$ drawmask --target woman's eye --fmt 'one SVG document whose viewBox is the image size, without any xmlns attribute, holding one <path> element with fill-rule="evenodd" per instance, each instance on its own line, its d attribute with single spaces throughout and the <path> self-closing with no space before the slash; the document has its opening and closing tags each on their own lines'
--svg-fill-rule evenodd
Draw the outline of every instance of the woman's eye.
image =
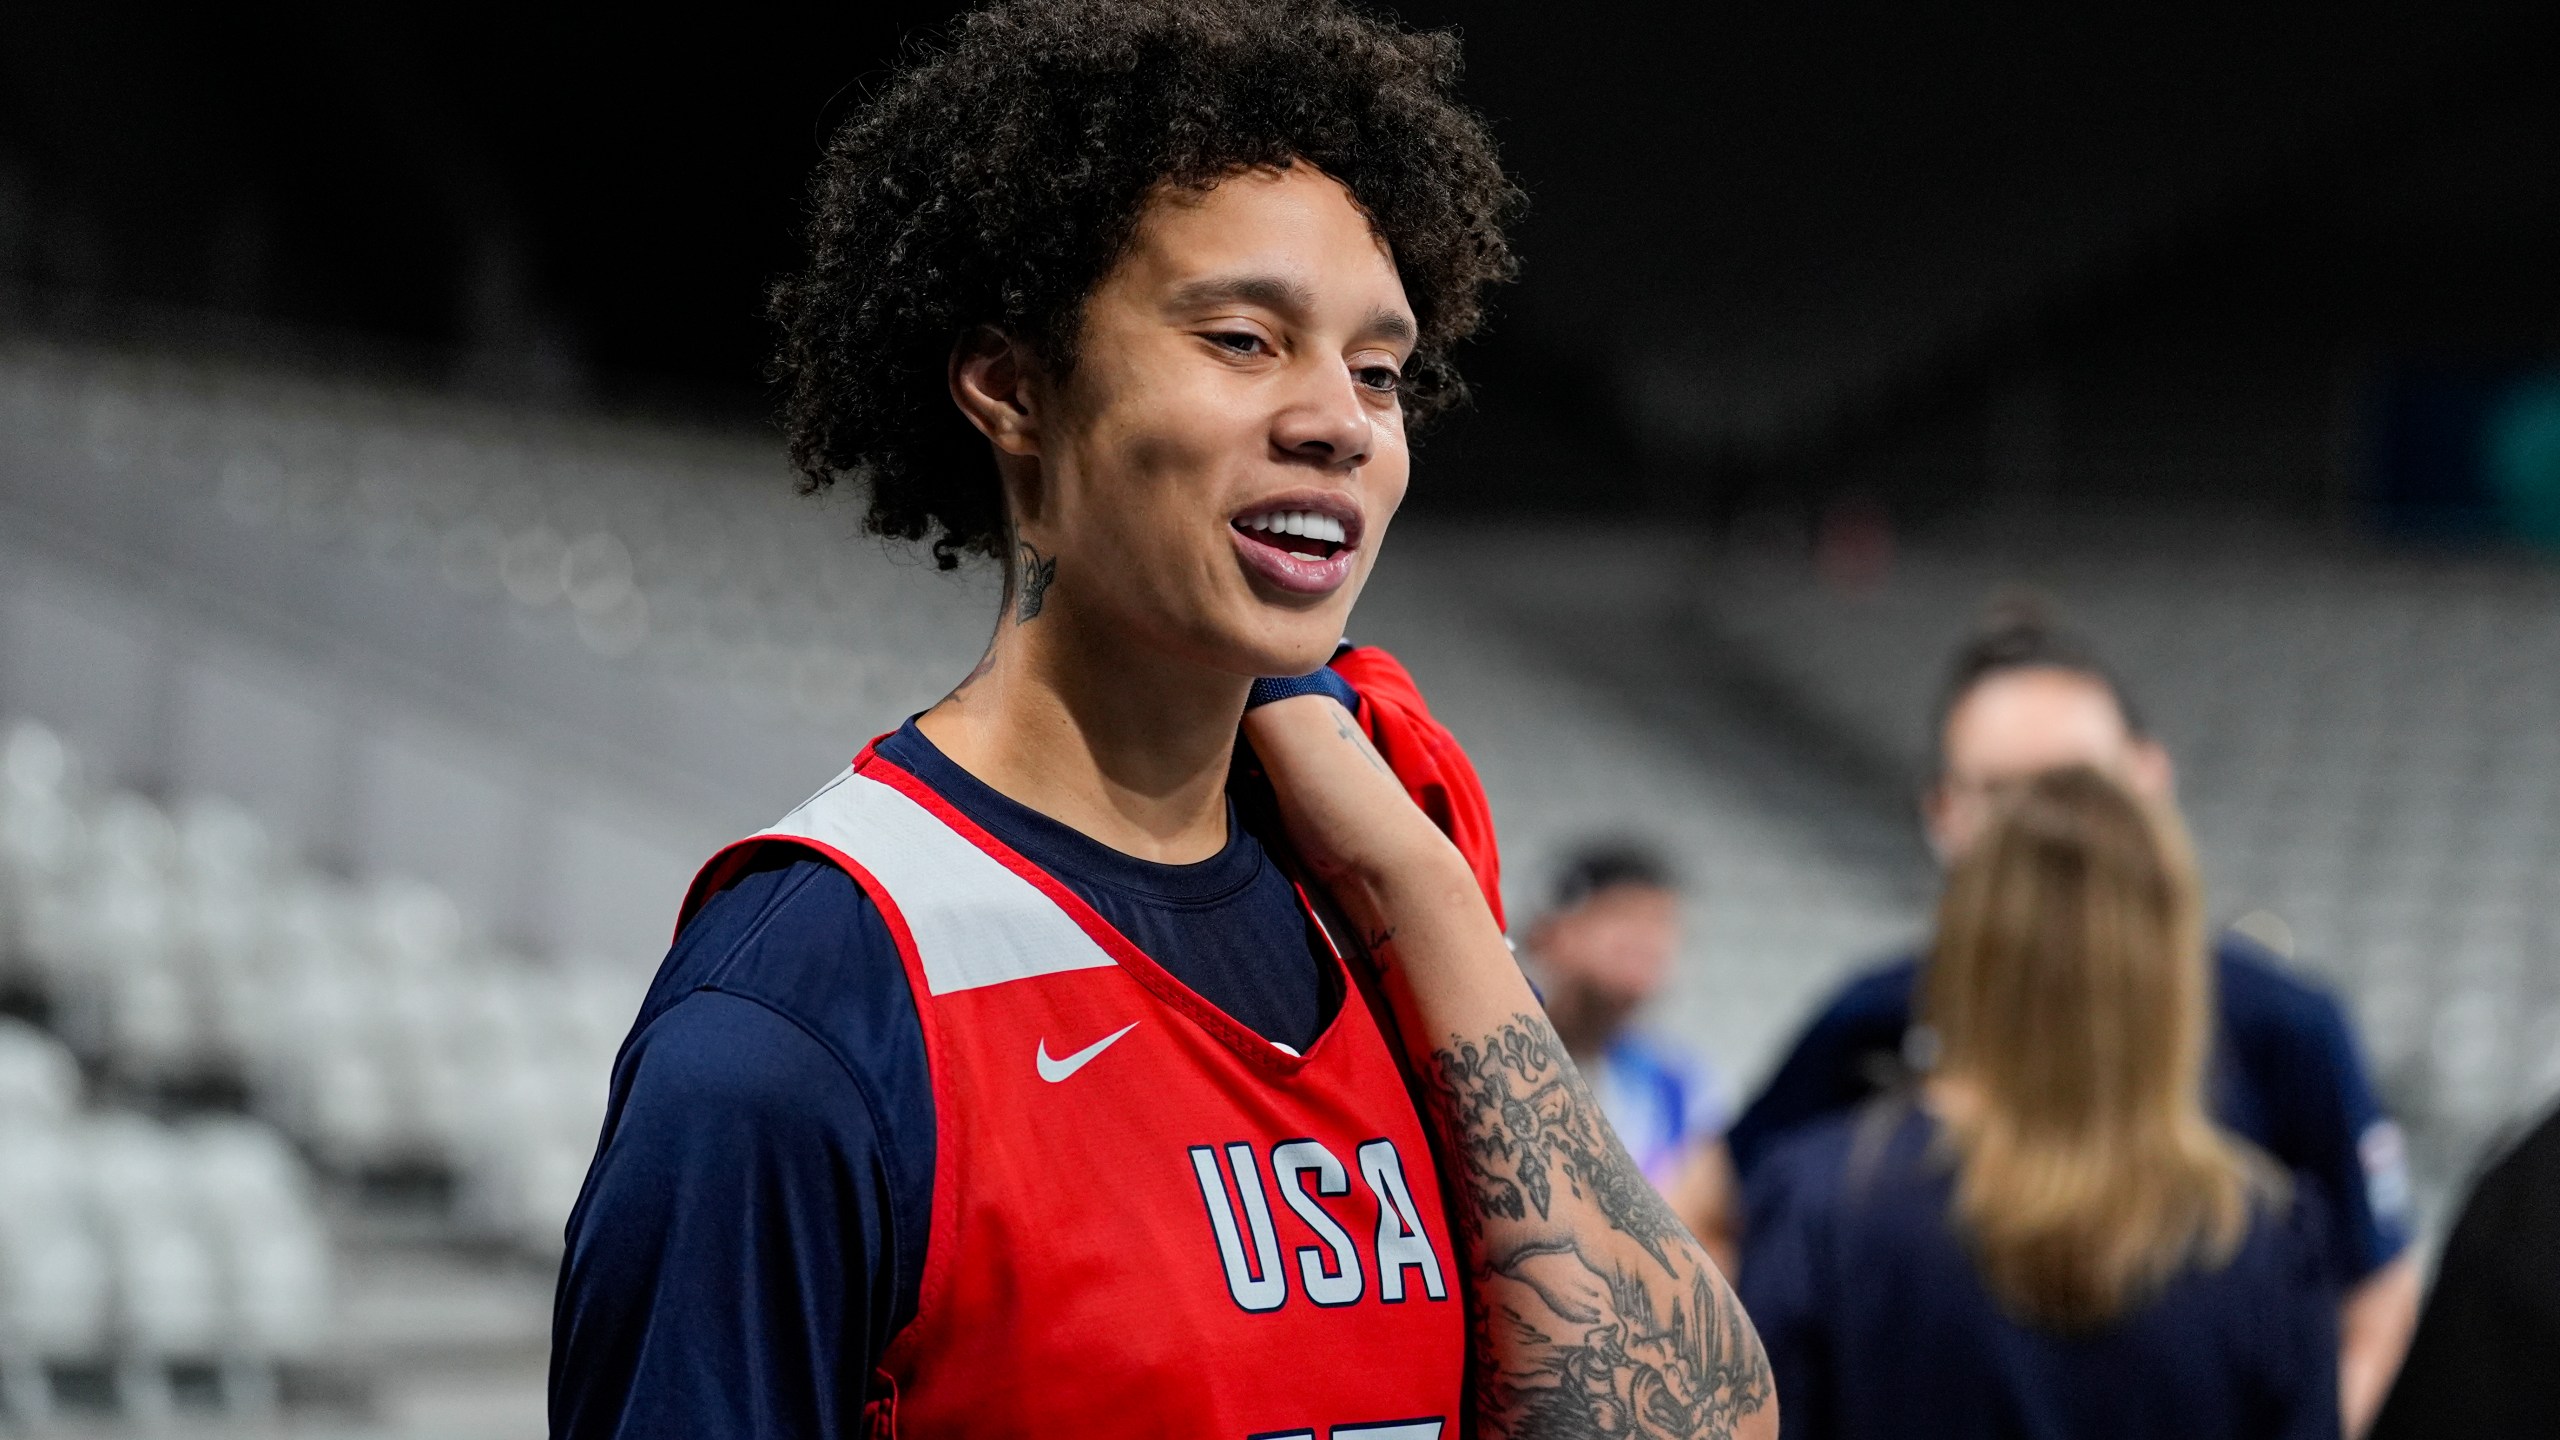
<svg viewBox="0 0 2560 1440">
<path fill-rule="evenodd" d="M 1398 371 L 1389 366 L 1367 366 L 1359 368 L 1355 373 L 1359 384 L 1381 393 L 1395 393 L 1400 387 L 1402 377 Z"/>
</svg>

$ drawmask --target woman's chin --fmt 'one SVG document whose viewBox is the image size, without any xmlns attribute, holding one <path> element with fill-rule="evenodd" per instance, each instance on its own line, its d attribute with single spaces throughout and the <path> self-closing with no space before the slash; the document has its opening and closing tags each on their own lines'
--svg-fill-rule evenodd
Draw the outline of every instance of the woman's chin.
<svg viewBox="0 0 2560 1440">
<path fill-rule="evenodd" d="M 1307 674 L 1327 664 L 1345 636 L 1358 586 L 1346 587 L 1319 605 L 1253 604 L 1242 637 L 1257 666 L 1250 672 L 1260 676 Z"/>
<path fill-rule="evenodd" d="M 1341 641 L 1350 609 L 1347 593 L 1319 606 L 1274 605 L 1251 593 L 1227 593 L 1194 601 L 1189 624 L 1159 632 L 1185 661 L 1229 675 L 1253 678 L 1305 675 L 1325 666 Z M 1119 632 L 1133 640 L 1154 628 L 1144 619 L 1136 616 Z"/>
<path fill-rule="evenodd" d="M 1288 626 L 1287 633 L 1276 634 L 1267 632 L 1239 641 L 1230 648 L 1230 659 L 1217 668 L 1236 674 L 1257 678 L 1304 675 L 1321 668 L 1330 660 L 1342 636 L 1338 624 L 1302 625 Z"/>
</svg>

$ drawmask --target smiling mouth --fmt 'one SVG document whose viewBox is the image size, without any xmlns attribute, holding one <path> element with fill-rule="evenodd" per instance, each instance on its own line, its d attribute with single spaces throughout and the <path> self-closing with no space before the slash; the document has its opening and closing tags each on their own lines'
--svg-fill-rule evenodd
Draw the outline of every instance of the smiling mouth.
<svg viewBox="0 0 2560 1440">
<path fill-rule="evenodd" d="M 1286 510 L 1260 513 L 1234 520 L 1231 526 L 1249 543 L 1265 546 L 1300 560 L 1326 561 L 1348 548 L 1348 532 L 1342 521 L 1330 515 L 1308 510 Z"/>
</svg>

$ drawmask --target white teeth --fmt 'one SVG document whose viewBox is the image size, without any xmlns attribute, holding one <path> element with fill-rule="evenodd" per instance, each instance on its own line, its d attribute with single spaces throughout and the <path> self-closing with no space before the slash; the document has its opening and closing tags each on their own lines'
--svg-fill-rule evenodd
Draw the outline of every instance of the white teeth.
<svg viewBox="0 0 2560 1440">
<path fill-rule="evenodd" d="M 1331 542 L 1338 545 L 1347 543 L 1347 529 L 1341 521 L 1331 516 L 1311 511 L 1270 512 L 1254 515 L 1238 523 L 1245 529 L 1289 536 L 1296 536 Z"/>
</svg>

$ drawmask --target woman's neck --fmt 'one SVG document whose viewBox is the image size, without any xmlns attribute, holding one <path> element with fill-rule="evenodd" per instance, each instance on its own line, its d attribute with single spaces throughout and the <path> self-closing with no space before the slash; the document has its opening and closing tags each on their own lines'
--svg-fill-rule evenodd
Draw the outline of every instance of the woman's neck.
<svg viewBox="0 0 2560 1440">
<path fill-rule="evenodd" d="M 1922 1081 L 1919 1093 L 1922 1107 L 1940 1120 L 1952 1124 L 1963 1124 L 1981 1114 L 1987 1102 L 1985 1094 L 1979 1083 L 1959 1073 L 1938 1070 Z"/>
<path fill-rule="evenodd" d="M 1227 841 L 1224 786 L 1249 680 L 1143 652 L 1114 637 L 1097 635 L 1053 604 L 1047 613 L 1023 622 L 1008 611 L 978 671 L 918 720 L 922 733 L 955 762 L 989 787 L 1116 850 L 1159 863 L 1191 863 L 1215 855 Z"/>
</svg>

